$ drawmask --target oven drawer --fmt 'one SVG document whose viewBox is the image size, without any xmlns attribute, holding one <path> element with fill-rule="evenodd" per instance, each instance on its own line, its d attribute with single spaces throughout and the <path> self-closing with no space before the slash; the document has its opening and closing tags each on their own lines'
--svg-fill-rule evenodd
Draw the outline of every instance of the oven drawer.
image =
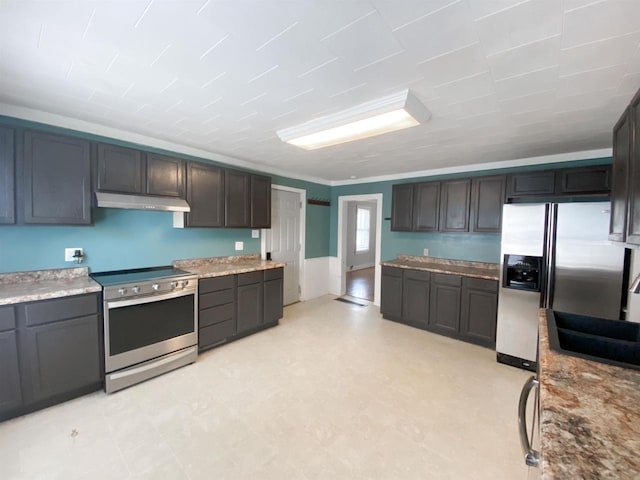
<svg viewBox="0 0 640 480">
<path fill-rule="evenodd" d="M 201 293 L 199 297 L 199 309 L 201 310 L 234 302 L 234 289 L 228 289 L 204 294 Z"/>
<path fill-rule="evenodd" d="M 199 292 L 202 296 L 202 294 L 221 290 L 230 289 L 235 286 L 235 275 L 227 275 L 229 276 L 216 277 L 212 278 L 202 279 L 199 282 Z"/>
<path fill-rule="evenodd" d="M 200 349 L 205 348 L 208 346 L 218 343 L 234 335 L 234 320 L 228 320 L 223 322 L 208 326 L 200 329 L 199 332 L 199 345 Z"/>
<path fill-rule="evenodd" d="M 199 325 L 200 329 L 215 324 L 220 323 L 224 321 L 233 320 L 234 310 L 234 306 L 232 302 L 227 304 L 218 306 L 199 311 Z"/>
</svg>

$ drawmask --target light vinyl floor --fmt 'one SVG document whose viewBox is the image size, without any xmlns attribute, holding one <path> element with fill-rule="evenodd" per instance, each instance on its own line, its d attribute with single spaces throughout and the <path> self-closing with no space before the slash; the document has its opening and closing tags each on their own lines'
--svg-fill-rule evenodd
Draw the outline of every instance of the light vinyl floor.
<svg viewBox="0 0 640 480">
<path fill-rule="evenodd" d="M 100 392 L 0 424 L 0 479 L 13 479 L 304 479 L 510 479 L 527 478 L 519 446 L 516 423 L 518 394 L 528 374 L 495 362 L 495 352 L 381 319 L 377 307 L 360 307 L 334 301 L 331 296 L 288 306 L 280 326 L 204 353 L 197 363 L 111 395 Z"/>
</svg>

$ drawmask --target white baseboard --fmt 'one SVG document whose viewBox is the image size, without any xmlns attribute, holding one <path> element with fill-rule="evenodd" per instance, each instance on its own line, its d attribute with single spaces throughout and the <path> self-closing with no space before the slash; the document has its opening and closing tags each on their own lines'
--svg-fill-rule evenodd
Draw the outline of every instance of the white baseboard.
<svg viewBox="0 0 640 480">
<path fill-rule="evenodd" d="M 317 257 L 319 258 L 305 259 L 304 264 L 305 285 L 304 294 L 301 300 L 310 300 L 325 295 L 329 293 L 329 280 L 330 264 L 329 259 L 332 257 Z"/>
</svg>

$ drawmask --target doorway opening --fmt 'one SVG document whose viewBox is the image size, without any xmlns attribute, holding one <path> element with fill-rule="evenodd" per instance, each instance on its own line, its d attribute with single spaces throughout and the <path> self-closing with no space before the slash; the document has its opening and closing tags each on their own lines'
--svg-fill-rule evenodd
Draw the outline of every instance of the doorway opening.
<svg viewBox="0 0 640 480">
<path fill-rule="evenodd" d="M 283 293 L 283 305 L 289 305 L 297 302 L 304 297 L 304 273 L 303 269 L 305 252 L 305 216 L 306 190 L 272 184 L 272 208 L 271 229 L 264 229 L 262 233 L 261 250 L 263 259 L 267 258 L 267 252 L 271 255 L 271 260 L 286 263 L 284 270 Z"/>
<path fill-rule="evenodd" d="M 382 210 L 382 194 L 369 194 L 366 195 L 339 196 L 338 215 L 338 230 L 339 234 L 338 249 L 338 263 L 340 267 L 341 295 L 346 295 L 351 298 L 372 302 L 375 306 L 380 304 L 380 254 Z"/>
</svg>

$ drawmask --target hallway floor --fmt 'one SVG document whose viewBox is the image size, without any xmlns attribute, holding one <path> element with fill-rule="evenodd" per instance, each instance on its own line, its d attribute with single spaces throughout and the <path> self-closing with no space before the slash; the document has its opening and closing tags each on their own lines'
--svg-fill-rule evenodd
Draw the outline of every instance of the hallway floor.
<svg viewBox="0 0 640 480">
<path fill-rule="evenodd" d="M 111 395 L 99 392 L 0 424 L 0 479 L 28 479 L 172 479 L 261 479 L 417 479 L 514 479 L 527 477 L 519 446 L 516 416 L 519 391 L 528 373 L 496 363 L 495 352 L 382 319 L 376 306 L 359 307 L 335 301 L 331 295 L 289 306 L 279 326 L 207 352 L 194 364 Z"/>
<path fill-rule="evenodd" d="M 357 298 L 363 299 L 372 302 L 374 301 L 374 286 L 375 282 L 374 277 L 375 271 L 374 267 L 373 267 L 352 271 L 346 273 L 346 295 Z"/>
</svg>

